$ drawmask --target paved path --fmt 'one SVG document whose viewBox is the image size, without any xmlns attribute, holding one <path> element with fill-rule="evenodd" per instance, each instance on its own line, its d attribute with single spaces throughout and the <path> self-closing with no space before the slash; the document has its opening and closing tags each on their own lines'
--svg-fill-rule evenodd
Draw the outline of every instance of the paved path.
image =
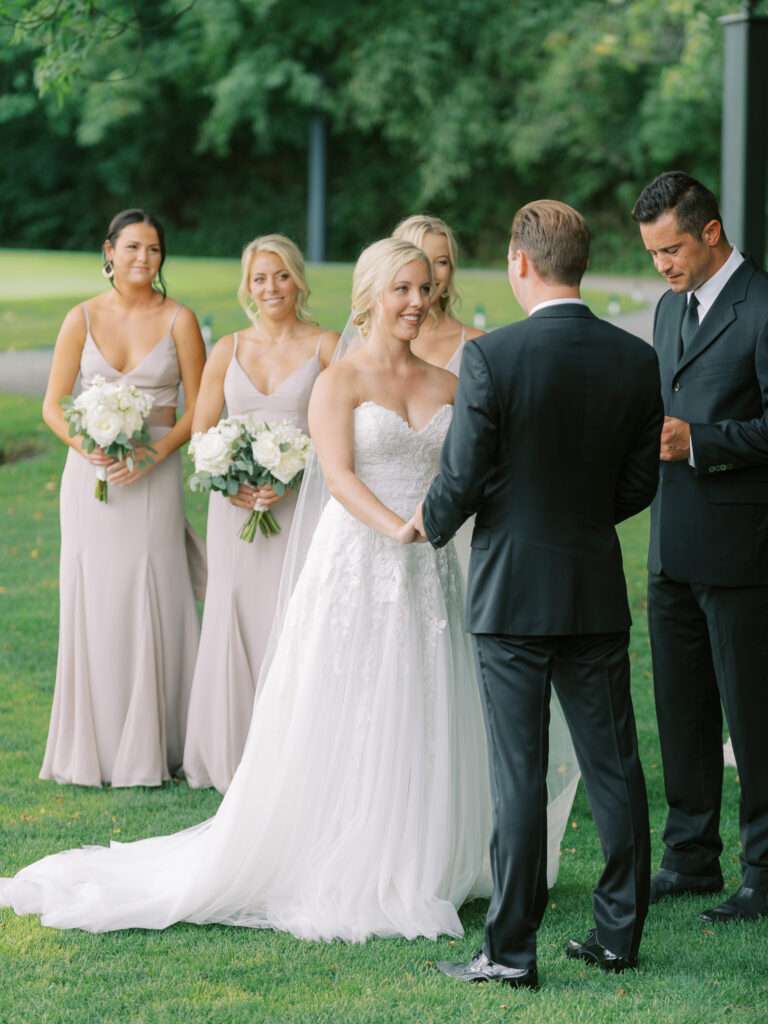
<svg viewBox="0 0 768 1024">
<path fill-rule="evenodd" d="M 649 342 L 652 334 L 653 310 L 658 299 L 665 289 L 663 281 L 650 278 L 635 278 L 607 275 L 587 274 L 584 283 L 585 287 L 621 296 L 627 296 L 647 304 L 644 309 L 611 318 L 616 324 Z M 24 350 L 13 352 L 0 352 L 0 392 L 24 394 L 39 397 L 44 395 L 52 353 L 52 348 Z"/>
</svg>

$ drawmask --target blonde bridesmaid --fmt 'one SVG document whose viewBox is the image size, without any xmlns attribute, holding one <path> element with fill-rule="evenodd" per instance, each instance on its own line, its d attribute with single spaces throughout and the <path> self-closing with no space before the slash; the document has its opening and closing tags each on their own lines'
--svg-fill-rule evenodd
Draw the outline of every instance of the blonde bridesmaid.
<svg viewBox="0 0 768 1024">
<path fill-rule="evenodd" d="M 393 237 L 410 242 L 422 249 L 430 260 L 434 285 L 430 311 L 411 347 L 414 354 L 432 364 L 448 370 L 458 377 L 463 350 L 467 341 L 483 335 L 482 331 L 464 324 L 456 317 L 454 310 L 458 297 L 455 282 L 458 254 L 457 244 L 451 228 L 440 218 L 417 213 L 400 222 L 393 233 Z M 463 525 L 455 536 L 454 541 L 460 561 L 466 573 L 469 562 L 470 546 L 474 523 L 474 517 Z"/>
<path fill-rule="evenodd" d="M 458 376 L 462 352 L 466 341 L 481 336 L 485 332 L 464 324 L 454 315 L 458 296 L 455 284 L 458 252 L 456 240 L 450 227 L 440 218 L 417 213 L 400 222 L 393 232 L 393 237 L 410 242 L 423 250 L 431 262 L 434 286 L 430 311 L 411 347 L 414 354 L 432 364 L 449 370 Z"/>
<path fill-rule="evenodd" d="M 198 624 L 186 552 L 181 466 L 178 449 L 188 438 L 204 360 L 204 346 L 194 314 L 167 296 L 161 271 L 167 254 L 161 223 L 140 209 L 119 212 L 110 224 L 103 247 L 104 273 L 112 287 L 69 311 L 57 337 L 43 409 L 45 423 L 69 447 L 60 490 L 61 539 L 59 652 L 50 729 L 40 778 L 91 786 L 157 786 L 180 769 L 190 685 L 198 641 Z M 86 388 L 96 376 L 129 382 L 154 398 L 149 421 L 155 462 L 133 469 L 96 451 L 86 455 L 78 437 L 69 437 L 60 402 L 73 391 L 78 375 Z M 109 493 L 106 505 L 93 497 L 97 468 L 107 466 Z M 177 420 L 179 388 L 183 384 L 186 410 Z"/>
<path fill-rule="evenodd" d="M 183 768 L 190 786 L 197 788 L 214 786 L 224 793 L 239 763 L 247 736 L 261 662 L 269 634 L 296 496 L 288 491 L 282 499 L 269 487 L 255 489 L 244 485 L 233 499 L 214 492 L 210 498 L 207 531 L 208 584 L 199 652 L 194 677 Z M 251 326 L 221 338 L 213 349 L 205 369 L 193 427 L 195 432 L 206 430 L 218 421 L 225 405 L 229 417 L 255 413 L 265 421 L 288 420 L 307 431 L 307 407 L 315 379 L 330 360 L 339 335 L 323 329 L 310 320 L 307 308 L 309 293 L 302 255 L 291 239 L 275 234 L 254 239 L 242 254 L 242 276 L 238 297 Z M 271 509 L 283 531 L 267 539 L 258 533 L 251 544 L 239 539 L 240 529 L 257 500 Z"/>
</svg>

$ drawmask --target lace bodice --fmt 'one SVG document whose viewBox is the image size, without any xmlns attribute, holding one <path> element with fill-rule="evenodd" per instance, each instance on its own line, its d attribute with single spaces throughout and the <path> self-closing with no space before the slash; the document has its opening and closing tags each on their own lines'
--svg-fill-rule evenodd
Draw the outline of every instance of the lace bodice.
<svg viewBox="0 0 768 1024">
<path fill-rule="evenodd" d="M 452 405 L 441 406 L 421 430 L 414 429 L 397 412 L 367 400 L 355 409 L 355 469 L 357 475 L 385 505 L 401 516 L 410 516 L 418 503 L 424 496 L 439 467 L 440 451 L 451 420 Z"/>
</svg>

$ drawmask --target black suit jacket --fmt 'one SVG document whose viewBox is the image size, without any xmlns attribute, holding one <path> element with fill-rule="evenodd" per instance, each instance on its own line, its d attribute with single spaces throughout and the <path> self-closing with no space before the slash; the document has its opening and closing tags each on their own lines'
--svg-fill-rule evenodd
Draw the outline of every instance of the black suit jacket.
<svg viewBox="0 0 768 1024">
<path fill-rule="evenodd" d="M 621 555 L 615 524 L 647 507 L 656 491 L 662 410 L 657 359 L 650 345 L 594 316 L 587 307 L 574 303 L 544 308 L 526 320 L 498 330 L 465 345 L 453 419 L 442 452 L 440 473 L 433 483 L 424 504 L 424 522 L 430 541 L 437 547 L 446 543 L 466 518 L 476 513 L 467 594 L 467 628 L 474 633 L 553 635 L 615 632 L 628 628 L 630 620 Z"/>
<path fill-rule="evenodd" d="M 680 327 L 687 299 L 686 294 L 665 293 L 657 306 L 653 337 L 661 368 L 664 403 L 667 414 L 690 422 L 695 468 L 683 461 L 662 464 L 659 492 L 653 504 L 648 568 L 680 581 L 720 586 L 768 585 L 768 276 L 746 261 L 733 274 L 706 315 L 683 359 L 678 359 Z"/>
</svg>

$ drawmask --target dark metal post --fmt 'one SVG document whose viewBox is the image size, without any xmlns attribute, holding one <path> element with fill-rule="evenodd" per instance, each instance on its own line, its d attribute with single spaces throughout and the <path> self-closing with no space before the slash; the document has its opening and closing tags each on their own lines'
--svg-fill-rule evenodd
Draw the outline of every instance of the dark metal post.
<svg viewBox="0 0 768 1024">
<path fill-rule="evenodd" d="M 755 0 L 748 0 L 743 5 L 743 13 L 720 18 L 724 33 L 724 79 L 722 141 L 721 205 L 725 228 L 730 241 L 740 250 L 749 253 L 758 265 L 763 266 L 766 246 L 766 175 L 768 171 L 768 17 L 754 15 Z"/>
<path fill-rule="evenodd" d="M 307 251 L 308 259 L 313 262 L 323 262 L 326 254 L 326 137 L 327 129 L 325 115 L 316 112 L 311 118 L 309 128 L 308 200 L 307 225 Z"/>
</svg>

